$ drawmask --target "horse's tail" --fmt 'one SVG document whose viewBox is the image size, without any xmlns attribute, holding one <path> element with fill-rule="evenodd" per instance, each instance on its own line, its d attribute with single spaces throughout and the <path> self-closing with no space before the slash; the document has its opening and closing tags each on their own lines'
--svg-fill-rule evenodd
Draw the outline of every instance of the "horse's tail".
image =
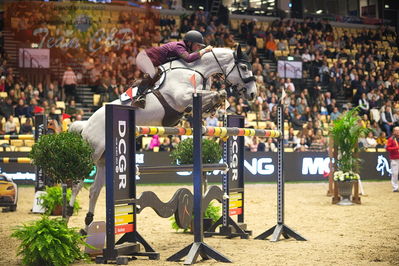
<svg viewBox="0 0 399 266">
<path fill-rule="evenodd" d="M 68 131 L 71 132 L 75 132 L 81 134 L 83 130 L 87 123 L 87 121 L 74 121 L 69 127 Z"/>
</svg>

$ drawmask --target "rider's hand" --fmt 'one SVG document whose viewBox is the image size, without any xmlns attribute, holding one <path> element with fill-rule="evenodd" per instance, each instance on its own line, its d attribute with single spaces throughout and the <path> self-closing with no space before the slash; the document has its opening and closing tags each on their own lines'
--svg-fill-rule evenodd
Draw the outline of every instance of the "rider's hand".
<svg viewBox="0 0 399 266">
<path fill-rule="evenodd" d="M 209 45 L 205 48 L 203 49 L 207 52 L 210 52 L 213 48 L 214 47 Z"/>
<path fill-rule="evenodd" d="M 208 46 L 204 48 L 205 49 L 200 50 L 200 56 L 202 56 L 206 53 L 211 51 L 213 48 L 212 46 Z"/>
</svg>

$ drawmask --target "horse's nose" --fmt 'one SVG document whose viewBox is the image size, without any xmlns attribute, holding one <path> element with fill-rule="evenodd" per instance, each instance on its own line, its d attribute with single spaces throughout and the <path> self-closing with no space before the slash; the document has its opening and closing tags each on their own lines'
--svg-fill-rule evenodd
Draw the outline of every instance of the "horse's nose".
<svg viewBox="0 0 399 266">
<path fill-rule="evenodd" d="M 255 93 L 251 93 L 250 95 L 250 99 L 251 101 L 255 99 Z"/>
</svg>

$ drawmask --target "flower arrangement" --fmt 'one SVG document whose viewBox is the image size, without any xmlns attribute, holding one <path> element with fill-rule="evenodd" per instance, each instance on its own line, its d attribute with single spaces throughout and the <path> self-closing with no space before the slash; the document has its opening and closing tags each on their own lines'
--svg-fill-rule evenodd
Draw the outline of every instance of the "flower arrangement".
<svg viewBox="0 0 399 266">
<path fill-rule="evenodd" d="M 340 171 L 336 171 L 335 173 L 334 171 L 334 181 L 346 181 L 359 180 L 360 178 L 359 174 L 356 173 L 351 171 L 347 172 Z"/>
</svg>

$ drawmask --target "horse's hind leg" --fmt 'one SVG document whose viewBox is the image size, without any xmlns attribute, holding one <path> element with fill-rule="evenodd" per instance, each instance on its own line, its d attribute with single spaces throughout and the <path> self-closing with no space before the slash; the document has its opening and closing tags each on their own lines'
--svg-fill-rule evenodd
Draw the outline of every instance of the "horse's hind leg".
<svg viewBox="0 0 399 266">
<path fill-rule="evenodd" d="M 102 160 L 99 160 L 96 166 L 97 166 L 97 171 L 94 183 L 91 185 L 90 190 L 89 209 L 85 219 L 86 231 L 87 232 L 88 227 L 91 223 L 93 221 L 95 208 L 98 197 L 105 182 L 105 164 L 104 159 L 100 159 Z"/>
</svg>

